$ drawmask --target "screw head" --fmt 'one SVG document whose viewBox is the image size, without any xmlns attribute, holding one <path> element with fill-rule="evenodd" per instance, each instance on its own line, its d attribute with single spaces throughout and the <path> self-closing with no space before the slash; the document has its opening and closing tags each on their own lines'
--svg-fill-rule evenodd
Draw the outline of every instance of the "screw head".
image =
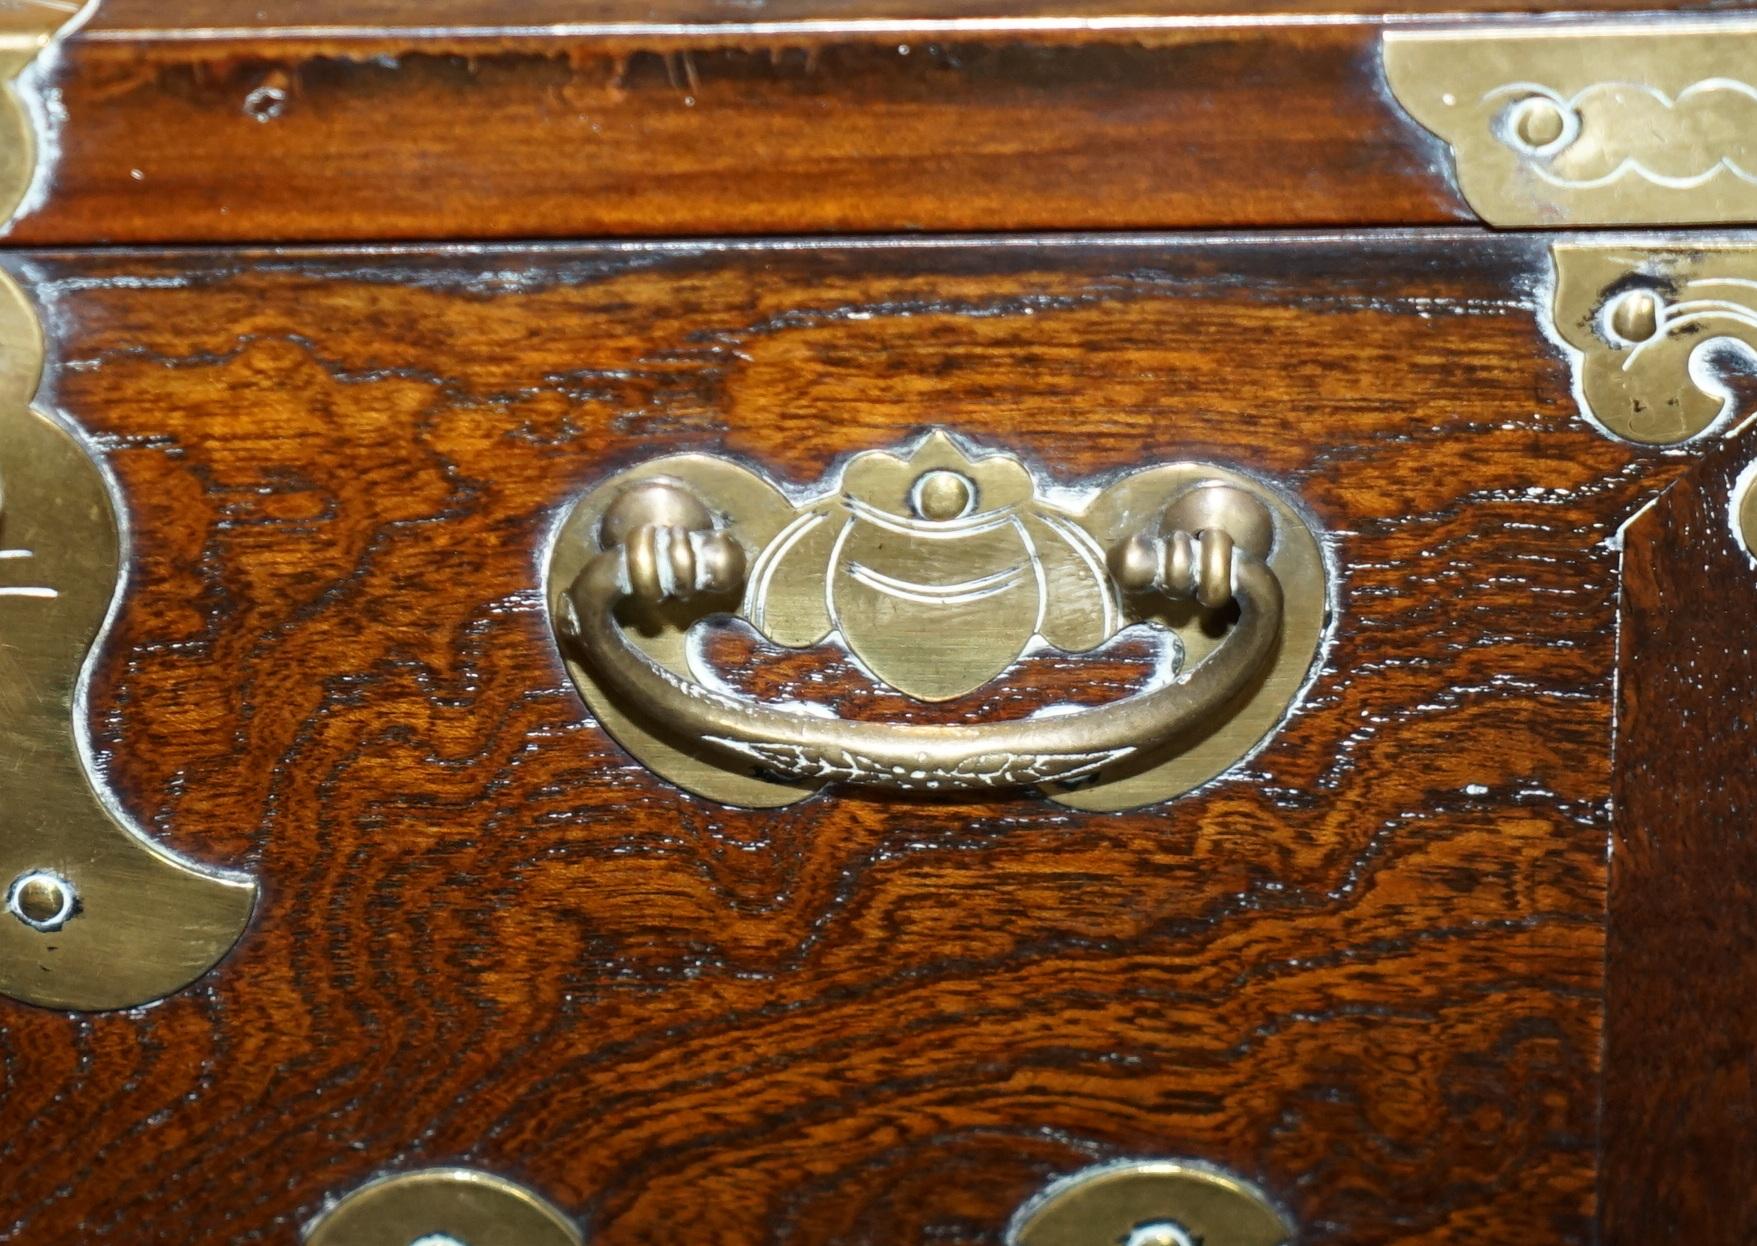
<svg viewBox="0 0 1757 1246">
<path fill-rule="evenodd" d="M 73 913 L 75 894 L 71 884 L 59 876 L 47 871 L 39 870 L 20 875 L 8 890 L 7 907 L 20 921 L 38 930 L 55 930 L 64 924 Z"/>
</svg>

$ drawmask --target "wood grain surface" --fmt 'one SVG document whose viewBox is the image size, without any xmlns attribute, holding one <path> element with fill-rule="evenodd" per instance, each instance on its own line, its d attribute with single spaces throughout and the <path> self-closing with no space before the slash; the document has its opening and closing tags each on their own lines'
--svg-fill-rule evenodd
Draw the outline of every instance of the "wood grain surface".
<svg viewBox="0 0 1757 1246">
<path fill-rule="evenodd" d="M 1622 604 L 1615 831 L 1608 928 L 1607 1055 L 1601 1192 L 1606 1246 L 1637 1246 L 1658 1240 L 1732 1244 L 1757 1240 L 1757 1158 L 1749 1144 L 1757 1103 L 1752 1053 L 1757 1050 L 1757 846 L 1750 837 L 1757 800 L 1757 659 L 1752 645 L 1757 609 L 1757 560 L 1736 542 L 1730 515 L 1735 483 L 1757 458 L 1757 432 L 1729 439 L 1626 532 Z"/>
<path fill-rule="evenodd" d="M 1067 4 L 864 0 L 826 13 L 820 0 L 751 5 L 735 0 L 668 0 L 652 5 L 549 3 L 512 9 L 475 0 L 429 5 L 106 2 L 28 84 L 52 133 L 39 194 L 6 235 L 17 244 L 359 241 L 1455 224 L 1476 219 L 1453 185 L 1445 147 L 1401 110 L 1384 84 L 1379 49 L 1383 30 L 1448 22 L 1427 3 L 1399 6 L 1393 16 L 1258 6 L 1156 0 L 1120 18 L 1096 0 Z"/>
<path fill-rule="evenodd" d="M 1379 80 L 1377 24 L 1270 23 L 1225 25 L 809 25 L 729 31 L 712 25 L 614 28 L 556 33 L 435 32 L 147 33 L 91 29 L 68 42 L 49 72 L 58 144 L 39 204 L 16 220 L 8 237 L 17 244 L 260 242 L 1446 223 L 1474 219 L 1449 182 L 1442 147 L 1393 103 Z"/>
<path fill-rule="evenodd" d="M 155 1008 L 89 1017 L 0 1008 L 0 1241 L 287 1243 L 326 1200 L 383 1171 L 463 1161 L 525 1179 L 586 1221 L 598 1243 L 997 1244 L 1014 1207 L 1048 1179 L 1108 1157 L 1175 1154 L 1229 1165 L 1286 1201 L 1312 1245 L 1592 1242 L 1619 525 L 1689 460 L 1612 443 L 1582 421 L 1533 308 L 1549 260 L 1541 238 L 1465 233 L 1255 242 L 1170 238 L 970 244 L 758 244 L 13 255 L 8 261 L 48 309 L 54 405 L 87 432 L 119 483 L 133 538 L 129 592 L 90 698 L 96 751 L 119 798 L 170 845 L 262 880 L 258 922 L 215 975 Z M 736 454 L 797 482 L 937 424 L 1026 455 L 1064 480 L 1185 456 L 1249 468 L 1303 499 L 1335 556 L 1339 623 L 1313 689 L 1288 725 L 1247 768 L 1182 801 L 1122 816 L 1080 816 L 1025 794 L 965 804 L 827 793 L 775 814 L 742 813 L 682 796 L 637 767 L 594 727 L 561 669 L 536 588 L 546 536 L 578 491 L 641 457 L 684 448 Z"/>
</svg>

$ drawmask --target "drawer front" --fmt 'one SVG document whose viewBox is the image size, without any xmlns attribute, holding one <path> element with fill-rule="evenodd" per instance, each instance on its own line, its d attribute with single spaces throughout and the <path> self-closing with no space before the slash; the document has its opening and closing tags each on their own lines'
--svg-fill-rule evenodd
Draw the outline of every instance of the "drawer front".
<svg viewBox="0 0 1757 1246">
<path fill-rule="evenodd" d="M 230 957 L 188 989 L 146 1009 L 85 1014 L 11 1007 L 5 1016 L 0 1223 L 20 1240 L 281 1241 L 374 1174 L 436 1163 L 488 1167 L 539 1188 L 607 1246 L 701 1236 L 723 1243 L 1001 1243 L 1012 1211 L 1048 1181 L 1098 1161 L 1165 1154 L 1220 1164 L 1263 1187 L 1316 1243 L 1593 1241 L 1620 525 L 1693 460 L 1609 437 L 1583 417 L 1548 312 L 1551 241 L 1534 235 L 1412 234 L 1378 238 L 1041 240 L 17 255 L 6 261 L 53 327 L 42 408 L 65 416 L 113 479 L 124 522 L 126 589 L 83 704 L 100 782 L 166 847 L 257 880 L 256 914 Z M 739 809 L 685 793 L 648 770 L 596 725 L 562 663 L 543 590 L 549 544 L 572 503 L 613 473 L 674 451 L 725 455 L 803 490 L 856 452 L 895 449 L 938 427 L 1075 483 L 1186 457 L 1238 469 L 1292 498 L 1324 542 L 1333 614 L 1309 687 L 1260 752 L 1194 793 L 1123 813 L 1080 813 L 1032 791 L 918 796 L 832 787 L 779 810 Z M 752 642 L 719 655 L 766 695 L 871 712 L 870 684 L 852 662 L 803 663 Z M 1045 658 L 1012 677 L 1026 706 L 1138 684 L 1147 659 L 1125 645 L 1100 668 Z"/>
</svg>

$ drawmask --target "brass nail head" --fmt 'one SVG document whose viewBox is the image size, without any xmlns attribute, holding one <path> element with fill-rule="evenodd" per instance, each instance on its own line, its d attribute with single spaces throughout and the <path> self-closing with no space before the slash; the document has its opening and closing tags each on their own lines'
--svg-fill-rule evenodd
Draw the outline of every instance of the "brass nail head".
<svg viewBox="0 0 1757 1246">
<path fill-rule="evenodd" d="M 1611 305 L 1608 318 L 1609 327 L 1616 338 L 1625 343 L 1640 343 L 1653 339 L 1659 328 L 1663 304 L 1656 292 L 1646 289 L 1630 290 L 1618 297 Z"/>
<path fill-rule="evenodd" d="M 1561 139 L 1566 130 L 1567 120 L 1561 108 L 1552 100 L 1543 96 L 1531 96 L 1517 105 L 1512 120 L 1513 133 L 1519 142 L 1528 149 L 1539 150 L 1547 148 Z"/>
<path fill-rule="evenodd" d="M 15 881 L 10 893 L 9 906 L 16 915 L 27 924 L 42 930 L 58 928 L 71 916 L 74 905 L 74 893 L 70 883 L 58 876 L 45 871 L 35 871 L 21 876 Z"/>
<path fill-rule="evenodd" d="M 944 469 L 937 469 L 926 472 L 918 478 L 911 492 L 911 504 L 920 517 L 931 522 L 945 522 L 963 517 L 971 511 L 976 501 L 976 487 L 969 478 L 958 472 Z"/>
</svg>

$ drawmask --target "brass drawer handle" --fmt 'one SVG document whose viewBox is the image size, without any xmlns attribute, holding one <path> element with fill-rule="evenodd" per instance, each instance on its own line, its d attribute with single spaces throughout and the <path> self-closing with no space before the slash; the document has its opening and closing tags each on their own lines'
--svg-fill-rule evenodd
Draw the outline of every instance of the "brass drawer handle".
<svg viewBox="0 0 1757 1246">
<path fill-rule="evenodd" d="M 563 524 L 550 559 L 548 602 L 569 670 L 602 724 L 648 766 L 690 790 L 733 805 L 778 806 L 827 783 L 940 792 L 1040 784 L 1059 801 L 1088 809 L 1120 808 L 1163 799 L 1211 778 L 1256 748 L 1303 685 L 1324 621 L 1328 588 L 1318 544 L 1296 512 L 1270 490 L 1240 473 L 1193 463 L 1166 464 L 1124 476 L 1101 489 L 1049 493 L 1015 456 L 977 451 L 938 431 L 906 451 L 858 454 L 832 483 L 801 499 L 744 466 L 711 455 L 679 454 L 632 468 L 586 494 Z M 1056 706 L 1028 718 L 960 724 L 864 723 L 821 707 L 773 704 L 727 687 L 697 643 L 697 625 L 714 616 L 739 618 L 772 643 L 800 650 L 835 641 L 877 681 L 919 701 L 947 701 L 987 685 L 1039 645 L 1071 655 L 1093 651 L 1133 624 L 1150 624 L 1165 638 L 1175 673 L 1105 706 Z"/>
<path fill-rule="evenodd" d="M 832 781 L 894 789 L 967 789 L 1070 781 L 1171 740 L 1229 702 L 1264 665 L 1279 635 L 1283 609 L 1281 585 L 1260 555 L 1239 547 L 1222 520 L 1196 534 L 1149 524 L 1110 550 L 1110 569 L 1131 597 L 1156 594 L 1217 610 L 1236 600 L 1241 615 L 1220 647 L 1186 676 L 1116 703 L 1042 718 L 970 725 L 872 724 L 779 709 L 676 676 L 630 645 L 614 611 L 625 600 L 715 607 L 746 588 L 747 558 L 736 540 L 716 528 L 708 508 L 682 483 L 660 479 L 637 485 L 618 497 L 601 525 L 604 546 L 569 589 L 574 631 L 586 660 L 600 680 L 655 719 L 727 755 L 729 763 L 756 762 L 773 774 L 800 781 Z M 1267 530 L 1260 506 L 1241 491 L 1228 489 L 1218 506 L 1238 529 Z"/>
</svg>

